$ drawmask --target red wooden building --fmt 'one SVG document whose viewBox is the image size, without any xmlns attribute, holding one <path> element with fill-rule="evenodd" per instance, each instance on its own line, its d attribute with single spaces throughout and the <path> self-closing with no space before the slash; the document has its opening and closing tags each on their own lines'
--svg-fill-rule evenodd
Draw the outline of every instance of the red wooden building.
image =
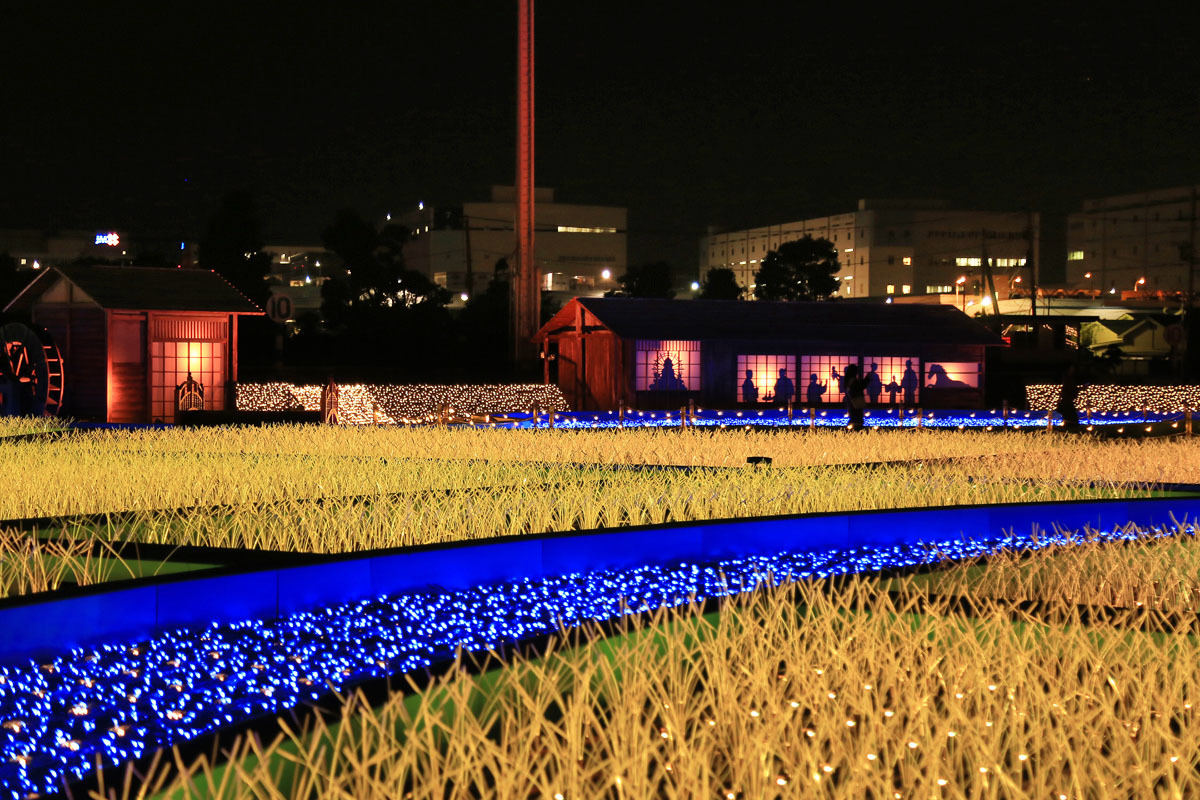
<svg viewBox="0 0 1200 800">
<path fill-rule="evenodd" d="M 987 328 L 950 306 L 845 302 L 686 301 L 625 298 L 577 298 L 570 301 L 542 327 L 534 339 L 543 347 L 546 383 L 557 381 L 573 410 L 615 409 L 620 402 L 635 408 L 678 408 L 689 400 L 708 407 L 781 405 L 791 399 L 797 406 L 825 406 L 843 403 L 843 376 L 846 365 L 855 364 L 867 380 L 867 404 L 968 408 L 983 406 L 985 350 L 1005 343 Z"/>
<path fill-rule="evenodd" d="M 90 266 L 51 267 L 40 274 L 3 310 L 25 314 L 50 333 L 63 356 L 65 388 L 61 413 L 77 419 L 125 423 L 174 422 L 176 389 L 191 375 L 203 388 L 205 409 L 230 409 L 237 375 L 237 319 L 243 315 L 259 315 L 263 312 L 214 271 L 209 270 Z"/>
</svg>

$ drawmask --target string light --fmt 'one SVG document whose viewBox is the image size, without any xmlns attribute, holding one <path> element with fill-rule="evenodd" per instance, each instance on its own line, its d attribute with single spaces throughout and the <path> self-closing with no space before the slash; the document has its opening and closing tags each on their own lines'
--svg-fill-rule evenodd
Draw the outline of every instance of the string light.
<svg viewBox="0 0 1200 800">
<path fill-rule="evenodd" d="M 558 412 L 566 411 L 568 407 L 559 387 L 555 385 L 533 384 L 498 385 L 450 385 L 338 384 L 338 409 L 341 423 L 350 424 L 430 424 L 440 420 L 443 409 L 450 409 L 456 417 L 466 417 L 505 412 L 527 412 L 535 407 Z M 236 409 L 246 411 L 320 411 L 322 386 L 273 383 L 239 383 L 236 388 Z"/>
<path fill-rule="evenodd" d="M 1107 412 L 1141 412 L 1144 408 L 1160 414 L 1181 413 L 1186 409 L 1200 409 L 1200 385 L 1131 386 L 1103 385 L 1082 385 L 1075 406 L 1081 410 L 1088 409 Z M 1056 408 L 1061 394 L 1061 384 L 1033 384 L 1026 387 L 1026 397 L 1029 408 L 1046 410 Z"/>
<path fill-rule="evenodd" d="M 480 652 L 577 625 L 748 592 L 789 581 L 913 566 L 997 552 L 1195 534 L 1193 526 L 1142 530 L 1119 528 L 1086 537 L 1063 531 L 1033 535 L 1006 534 L 973 540 L 934 540 L 924 544 L 863 547 L 819 552 L 789 552 L 701 563 L 681 562 L 518 579 L 453 591 L 433 589 L 339 604 L 273 619 L 254 619 L 163 632 L 148 640 L 75 649 L 55 659 L 0 666 L 0 789 L 15 797 L 50 793 L 89 774 L 96 763 L 112 766 L 231 725 L 317 699 L 330 688 L 339 692 L 361 680 L 419 669 L 463 651 Z"/>
</svg>

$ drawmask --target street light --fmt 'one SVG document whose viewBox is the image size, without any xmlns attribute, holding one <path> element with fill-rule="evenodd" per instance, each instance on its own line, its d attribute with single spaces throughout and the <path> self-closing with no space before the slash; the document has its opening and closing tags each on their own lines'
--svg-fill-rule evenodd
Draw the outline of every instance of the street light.
<svg viewBox="0 0 1200 800">
<path fill-rule="evenodd" d="M 1134 291 L 1136 292 L 1140 291 L 1140 287 L 1146 283 L 1146 278 L 1143 276 L 1138 278 L 1134 285 Z"/>
<path fill-rule="evenodd" d="M 1095 292 L 1094 287 L 1093 273 L 1089 271 L 1084 273 L 1084 277 L 1089 280 L 1089 297 Z"/>
<path fill-rule="evenodd" d="M 967 279 L 965 275 L 958 278 L 955 282 L 955 288 L 956 300 L 959 296 L 961 290 Z M 961 309 L 965 314 L 965 291 L 963 292 L 961 302 Z"/>
</svg>

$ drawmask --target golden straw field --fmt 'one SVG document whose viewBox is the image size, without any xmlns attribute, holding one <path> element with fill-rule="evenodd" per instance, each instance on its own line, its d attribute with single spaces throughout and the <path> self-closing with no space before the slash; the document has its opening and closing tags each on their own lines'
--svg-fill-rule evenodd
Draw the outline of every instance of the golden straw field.
<svg viewBox="0 0 1200 800">
<path fill-rule="evenodd" d="M 732 798 L 1200 797 L 1200 622 L 1200 549 L 1183 525 L 1173 532 L 1134 531 L 1136 542 L 1099 545 L 1081 530 L 1076 545 L 994 555 L 899 578 L 859 576 L 836 582 L 804 581 L 737 597 L 704 617 L 698 608 L 629 618 L 622 636 L 564 633 L 539 656 L 520 656 L 482 675 L 456 668 L 424 688 L 393 693 L 379 707 L 350 696 L 337 719 L 313 719 L 268 741 L 241 737 L 221 766 L 167 755 L 142 786 L 119 780 L 115 796 L 246 798 Z M 144 574 L 148 569 L 116 559 L 111 543 L 124 541 L 314 552 L 343 552 L 490 537 L 692 520 L 814 512 L 1149 495 L 1157 483 L 1200 483 L 1200 438 L 1112 440 L 1044 433 L 950 431 L 804 432 L 661 430 L 586 431 L 286 426 L 20 436 L 50 429 L 0 421 L 0 460 L 11 479 L 0 497 L 0 519 L 111 512 L 111 516 L 54 522 L 39 532 L 0 530 L 0 598 Z M 747 466 L 747 456 L 769 456 L 771 466 Z"/>
<path fill-rule="evenodd" d="M 1141 632 L 1126 619 L 1081 625 L 1074 606 L 1045 583 L 1044 609 L 1063 618 L 1058 624 L 1016 609 L 1003 600 L 983 598 L 965 613 L 915 579 L 897 580 L 887 594 L 873 578 L 859 577 L 839 586 L 811 581 L 743 596 L 705 619 L 661 613 L 630 625 L 625 636 L 581 647 L 553 645 L 546 655 L 474 678 L 455 670 L 416 695 L 396 694 L 375 709 L 349 697 L 340 720 L 289 727 L 274 741 L 241 740 L 229 765 L 216 770 L 205 760 L 181 764 L 182 772 L 165 783 L 166 797 L 277 798 L 728 798 L 1191 797 L 1200 791 L 1200 634 L 1194 613 L 1158 634 Z M 1158 568 L 1129 578 L 1133 591 L 1148 599 L 1164 587 Z M 1012 577 L 1013 563 L 988 565 L 1000 583 Z M 1128 556 L 1167 544 L 1137 544 Z"/>
<path fill-rule="evenodd" d="M 1143 493 L 1145 482 L 1197 480 L 1200 439 L 1100 441 L 1046 434 L 921 431 L 854 434 L 840 431 L 807 433 L 667 431 L 537 431 L 280 426 L 276 427 L 97 432 L 32 441 L 0 442 L 0 458 L 18 479 L 0 497 L 0 519 L 108 512 L 143 512 L 65 526 L 70 535 L 161 543 L 316 552 L 339 552 L 499 536 L 730 517 L 925 506 L 1125 496 Z M 775 460 L 771 467 L 746 467 L 747 455 L 766 455 Z M 651 469 L 664 463 L 693 469 Z"/>
</svg>

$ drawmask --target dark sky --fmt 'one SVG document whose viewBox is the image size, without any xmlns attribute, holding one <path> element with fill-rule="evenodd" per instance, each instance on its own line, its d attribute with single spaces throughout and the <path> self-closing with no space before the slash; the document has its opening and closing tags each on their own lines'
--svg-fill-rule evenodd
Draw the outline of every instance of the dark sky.
<svg viewBox="0 0 1200 800">
<path fill-rule="evenodd" d="M 914 11 L 918 3 L 879 13 L 860 3 L 825 12 L 803 3 L 634 4 L 542 1 L 537 13 L 537 183 L 557 187 L 560 200 L 628 205 L 632 261 L 664 257 L 690 267 L 706 224 L 745 226 L 849 210 L 861 196 L 939 196 L 977 207 L 1070 209 L 1083 197 L 1200 181 L 1200 69 L 1196 28 L 1160 10 L 1124 7 L 1119 15 L 1086 17 L 1005 5 L 989 11 Z M 44 2 L 6 11 L 4 44 L 0 51 L 0 226 L 115 228 L 145 235 L 195 237 L 223 192 L 243 187 L 256 193 L 270 240 L 314 241 L 340 207 L 378 215 L 416 203 L 483 199 L 490 184 L 512 182 L 514 137 L 515 4 L 490 2 L 292 5 L 165 3 L 80 8 Z"/>
</svg>

